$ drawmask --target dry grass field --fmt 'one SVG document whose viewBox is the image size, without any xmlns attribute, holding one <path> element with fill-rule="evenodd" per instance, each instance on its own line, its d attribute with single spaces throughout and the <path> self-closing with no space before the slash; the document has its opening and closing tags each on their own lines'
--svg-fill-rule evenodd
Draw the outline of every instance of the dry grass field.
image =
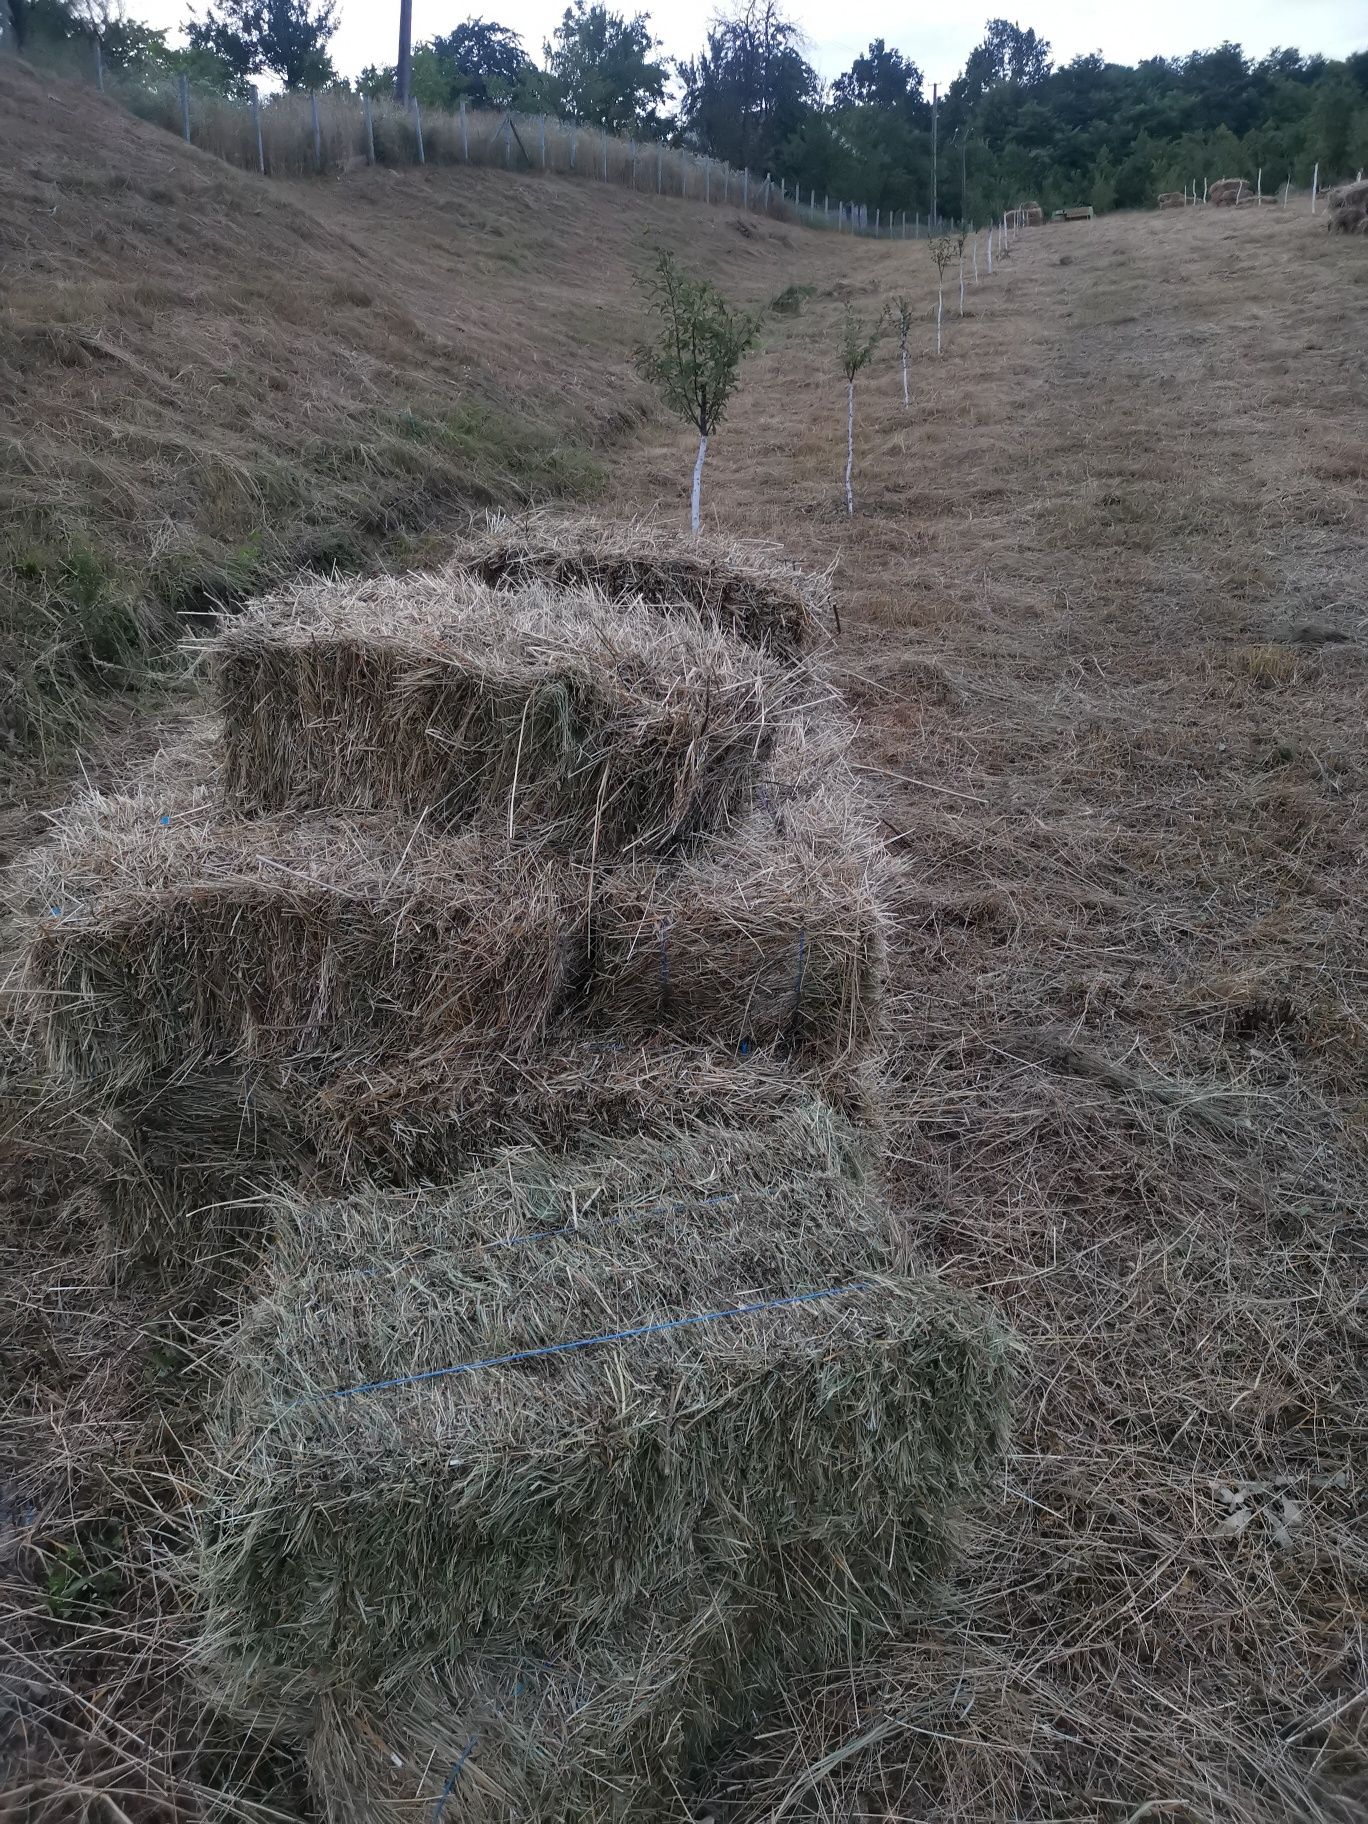
<svg viewBox="0 0 1368 1824">
<path fill-rule="evenodd" d="M 1331 237 L 1301 208 L 1177 213 L 1035 229 L 947 320 L 944 357 L 930 358 L 932 267 L 924 247 L 860 243 L 566 185 L 457 172 L 266 188 L 109 114 L 81 139 L 60 107 L 27 90 L 0 130 L 7 165 L 0 388 L 3 508 L 52 554 L 57 523 L 77 525 L 128 598 L 146 606 L 160 539 L 206 558 L 259 532 L 276 569 L 298 559 L 309 526 L 342 528 L 355 562 L 436 548 L 480 502 L 595 490 L 606 510 L 685 518 L 691 446 L 653 412 L 625 357 L 638 323 L 629 275 L 659 238 L 750 305 L 810 284 L 799 315 L 771 315 L 704 477 L 705 517 L 835 571 L 843 628 L 836 656 L 891 841 L 910 863 L 896 961 L 895 1187 L 948 1275 L 993 1297 L 1029 1346 L 1013 1451 L 995 1502 L 973 1517 L 960 1574 L 919 1630 L 880 1662 L 802 1689 L 718 1770 L 709 1810 L 718 1820 L 1348 1824 L 1368 1808 L 1368 1321 L 1368 915 L 1365 892 L 1368 246 Z M 46 1820 L 296 1816 L 290 1770 L 262 1755 L 247 1798 L 214 1796 L 249 1744 L 201 1739 L 168 1565 L 196 1473 L 193 1415 L 205 1371 L 183 1322 L 132 1289 L 111 1295 L 73 1220 L 60 1138 L 33 1114 L 6 1129 L 0 1744 L 10 1763 L 0 1815 Z M 845 302 L 868 315 L 905 290 L 922 311 L 907 411 L 889 342 L 859 381 L 855 519 L 843 513 L 844 389 L 835 346 Z M 479 426 L 390 498 L 402 413 L 465 426 Z M 28 748 L 11 767 L 10 840 L 64 787 Z M 102 721 L 87 770 L 162 738 L 149 711 Z M 25 653 L 34 581 L 11 568 L 7 630 Z M 372 485 L 390 506 L 368 527 L 357 505 Z"/>
</svg>

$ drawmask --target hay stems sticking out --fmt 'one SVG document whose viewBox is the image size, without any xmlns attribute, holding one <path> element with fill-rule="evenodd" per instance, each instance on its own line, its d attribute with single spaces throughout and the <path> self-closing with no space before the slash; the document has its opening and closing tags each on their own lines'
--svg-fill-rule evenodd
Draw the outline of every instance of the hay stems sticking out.
<svg viewBox="0 0 1368 1824">
<path fill-rule="evenodd" d="M 21 884 L 30 908 L 25 989 L 37 1013 L 51 1069 L 118 1087 L 167 1071 L 189 1075 L 223 1062 L 255 1067 L 309 1056 L 388 1055 L 493 1044 L 513 1053 L 534 1046 L 584 969 L 568 871 L 470 831 L 448 839 L 391 819 L 222 818 L 196 793 L 182 799 L 144 790 L 117 799 L 92 792 L 58 819 L 51 841 L 31 857 Z"/>
<path fill-rule="evenodd" d="M 882 1210 L 839 1169 L 848 1143 L 828 1111 L 809 1106 L 760 1131 L 717 1130 L 659 1145 L 595 1142 L 558 1161 L 533 1148 L 501 1156 L 445 1190 L 281 1207 L 266 1291 L 246 1318 L 219 1418 L 223 1476 L 209 1493 L 202 1592 L 228 1653 L 331 1666 L 340 1677 L 398 1677 L 478 1642 L 555 1641 L 569 1626 L 621 1625 L 655 1580 L 702 1566 L 708 1577 L 778 1606 L 815 1661 L 899 1613 L 945 1548 L 950 1511 L 997 1451 L 1006 1397 L 1007 1347 L 972 1308 L 935 1283 L 898 1276 L 904 1261 Z M 652 1333 L 407 1385 L 408 1376 L 650 1327 Z M 861 1289 L 777 1308 L 773 1301 L 845 1286 Z M 333 1396 L 396 1379 L 405 1385 Z"/>
<path fill-rule="evenodd" d="M 687 614 L 666 620 L 640 605 L 609 604 L 599 595 L 538 585 L 503 593 L 459 572 L 363 582 L 313 582 L 263 599 L 224 624 L 207 646 L 223 722 L 224 783 L 231 802 L 248 814 L 294 809 L 397 810 L 444 829 L 476 821 L 517 842 L 538 843 L 597 859 L 664 851 L 685 834 L 716 825 L 772 744 L 774 732 L 819 686 Z"/>
<path fill-rule="evenodd" d="M 321 1197 L 373 1182 L 399 1187 L 449 1179 L 490 1153 L 511 1146 L 538 1146 L 557 1154 L 573 1147 L 586 1132 L 664 1145 L 716 1122 L 764 1125 L 816 1099 L 834 1106 L 848 1141 L 839 1169 L 854 1182 L 863 1182 L 879 1150 L 884 1116 L 879 1060 L 873 1056 L 833 1072 L 797 1069 L 791 1059 L 758 1049 L 742 1056 L 687 1047 L 634 1046 L 581 1039 L 520 1059 L 483 1051 L 361 1064 L 323 1073 L 302 1069 L 245 1074 L 228 1071 L 152 1081 L 114 1101 L 95 1100 L 78 1118 L 88 1136 L 84 1150 L 97 1184 L 113 1266 L 133 1265 L 220 1296 L 253 1265 L 270 1225 L 282 1183 Z"/>
<path fill-rule="evenodd" d="M 588 1011 L 596 1029 L 624 1037 L 657 1035 L 740 1048 L 773 1044 L 832 1071 L 865 1054 L 878 1038 L 887 966 L 888 859 L 849 774 L 786 802 L 771 797 L 723 837 L 700 845 L 677 869 L 626 869 L 603 878 L 592 919 Z"/>
<path fill-rule="evenodd" d="M 753 646 L 765 648 L 779 660 L 792 661 L 814 651 L 824 639 L 833 616 L 830 573 L 810 574 L 793 567 L 777 546 L 738 542 L 713 534 L 687 537 L 643 520 L 624 522 L 543 511 L 515 517 L 491 514 L 485 527 L 473 535 L 456 562 L 485 582 L 509 590 L 540 582 L 563 588 L 590 587 L 611 600 L 638 601 L 664 614 L 694 613 Z"/>
</svg>

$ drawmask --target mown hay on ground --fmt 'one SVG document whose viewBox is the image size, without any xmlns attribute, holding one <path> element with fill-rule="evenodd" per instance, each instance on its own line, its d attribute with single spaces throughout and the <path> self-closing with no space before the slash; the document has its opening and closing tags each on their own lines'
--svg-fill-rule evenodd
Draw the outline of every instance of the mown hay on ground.
<svg viewBox="0 0 1368 1824">
<path fill-rule="evenodd" d="M 222 818 L 200 792 L 177 798 L 150 788 L 115 797 L 91 792 L 58 818 L 51 840 L 32 856 L 21 881 L 30 906 L 26 982 L 52 1069 L 117 1085 L 166 1071 L 190 1073 L 227 1061 L 256 1066 L 309 1056 L 386 1055 L 493 1044 L 513 1053 L 537 1044 L 580 972 L 568 870 L 471 831 L 447 838 L 385 818 Z"/>
<path fill-rule="evenodd" d="M 456 562 L 491 585 L 517 589 L 539 581 L 561 587 L 590 587 L 613 600 L 639 602 L 666 615 L 691 612 L 784 661 L 798 658 L 817 647 L 832 619 L 830 577 L 799 571 L 776 546 L 738 542 L 719 535 L 686 536 L 646 521 L 609 521 L 590 516 L 538 512 L 516 517 L 491 515 L 486 528 L 474 534 Z"/>
<path fill-rule="evenodd" d="M 455 572 L 356 582 L 315 582 L 264 599 L 224 623 L 208 647 L 222 716 L 224 781 L 232 803 L 250 814 L 287 809 L 400 810 L 440 828 L 480 820 L 515 841 L 535 841 L 594 857 L 653 852 L 719 819 L 786 716 L 815 686 L 693 616 L 671 617 L 540 584 L 506 593 Z"/>
<path fill-rule="evenodd" d="M 207 1502 L 201 1588 L 213 1633 L 228 1656 L 329 1666 L 340 1679 L 415 1676 L 440 1654 L 534 1638 L 551 1654 L 568 1628 L 622 1623 L 656 1582 L 700 1565 L 710 1583 L 769 1605 L 812 1664 L 842 1659 L 868 1628 L 895 1627 L 917 1583 L 944 1553 L 951 1509 L 996 1451 L 1006 1400 L 1007 1347 L 975 1309 L 929 1281 L 887 1275 L 904 1263 L 881 1210 L 843 1175 L 830 1114 L 815 1106 L 760 1131 L 716 1131 L 661 1146 L 593 1143 L 561 1161 L 534 1150 L 499 1157 L 447 1189 L 281 1208 L 267 1287 L 233 1343 L 233 1365 L 219 1418 L 222 1473 Z M 816 1292 L 831 1295 L 749 1313 L 742 1308 Z"/>
</svg>

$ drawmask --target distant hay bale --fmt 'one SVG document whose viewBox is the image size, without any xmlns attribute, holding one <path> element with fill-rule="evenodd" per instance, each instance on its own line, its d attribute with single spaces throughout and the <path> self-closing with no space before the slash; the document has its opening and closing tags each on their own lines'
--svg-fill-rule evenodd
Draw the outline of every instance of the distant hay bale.
<svg viewBox="0 0 1368 1824">
<path fill-rule="evenodd" d="M 678 1577 L 772 1611 L 769 1623 L 802 1658 L 829 1664 L 867 1632 L 893 1629 L 927 1573 L 944 1558 L 953 1506 L 977 1483 L 999 1446 L 1007 1394 L 1008 1346 L 974 1307 L 934 1281 L 908 1277 L 882 1211 L 840 1169 L 846 1144 L 828 1112 L 809 1106 L 759 1131 L 717 1130 L 658 1144 L 595 1141 L 558 1161 L 533 1148 L 501 1156 L 442 1190 L 280 1206 L 267 1281 L 238 1338 L 217 1422 L 221 1467 L 205 1509 L 199 1588 L 224 1665 L 326 1666 L 341 1681 L 419 1677 L 436 1657 L 535 1640 L 549 1657 L 579 1628 L 625 1625 L 648 1590 Z"/>
<path fill-rule="evenodd" d="M 854 782 L 848 775 L 787 805 L 771 803 L 670 870 L 637 868 L 605 876 L 593 913 L 587 1011 L 592 1027 L 620 1036 L 668 1035 L 695 1042 L 738 1047 L 778 1044 L 811 1063 L 830 1068 L 864 1055 L 878 1037 L 887 969 L 886 856 Z"/>
<path fill-rule="evenodd" d="M 249 815 L 289 809 L 399 811 L 441 828 L 479 821 L 517 842 L 538 842 L 592 857 L 653 852 L 719 820 L 753 764 L 767 755 L 776 726 L 813 685 L 692 616 L 669 617 L 540 584 L 507 593 L 455 572 L 362 582 L 313 582 L 264 598 L 223 623 L 208 647 L 223 724 L 223 778 L 230 802 Z"/>
<path fill-rule="evenodd" d="M 1368 178 L 1339 186 L 1329 192 L 1327 220 L 1330 229 L 1344 233 L 1368 232 Z"/>
<path fill-rule="evenodd" d="M 118 797 L 90 792 L 57 819 L 51 840 L 34 853 L 20 877 L 31 897 L 24 987 L 35 1005 L 51 1070 L 115 1085 L 169 1071 L 192 1073 L 226 1061 L 254 1067 L 309 1056 L 384 1055 L 495 1044 L 513 1052 L 536 1045 L 580 974 L 569 870 L 470 832 L 447 838 L 389 819 L 223 818 L 194 790 L 183 799 L 146 788 Z"/>
<path fill-rule="evenodd" d="M 1020 205 L 1023 222 L 1027 227 L 1043 225 L 1045 217 L 1042 206 L 1037 202 L 1032 201 Z"/>
<path fill-rule="evenodd" d="M 753 646 L 766 648 L 779 659 L 792 660 L 813 650 L 832 616 L 829 576 L 797 570 L 774 545 L 737 542 L 719 535 L 687 536 L 645 521 L 615 522 L 587 516 L 538 512 L 516 517 L 491 515 L 486 529 L 475 534 L 456 561 L 486 582 L 506 589 L 543 581 L 559 587 L 591 587 L 609 599 L 640 602 L 666 614 L 689 609 Z"/>
<path fill-rule="evenodd" d="M 1186 192 L 1165 192 L 1158 195 L 1158 206 L 1161 210 L 1186 207 L 1188 200 Z"/>
<path fill-rule="evenodd" d="M 1255 190 L 1243 178 L 1219 179 L 1210 186 L 1208 200 L 1211 205 L 1222 207 L 1234 206 L 1254 200 Z"/>
</svg>

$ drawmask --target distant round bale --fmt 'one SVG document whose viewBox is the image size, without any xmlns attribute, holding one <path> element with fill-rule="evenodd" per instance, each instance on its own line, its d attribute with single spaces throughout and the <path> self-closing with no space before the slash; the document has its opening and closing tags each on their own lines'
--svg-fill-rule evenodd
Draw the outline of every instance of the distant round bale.
<svg viewBox="0 0 1368 1824">
<path fill-rule="evenodd" d="M 1242 178 L 1228 178 L 1219 180 L 1211 186 L 1208 200 L 1212 205 L 1224 207 L 1236 206 L 1253 199 L 1253 188 Z"/>
</svg>

